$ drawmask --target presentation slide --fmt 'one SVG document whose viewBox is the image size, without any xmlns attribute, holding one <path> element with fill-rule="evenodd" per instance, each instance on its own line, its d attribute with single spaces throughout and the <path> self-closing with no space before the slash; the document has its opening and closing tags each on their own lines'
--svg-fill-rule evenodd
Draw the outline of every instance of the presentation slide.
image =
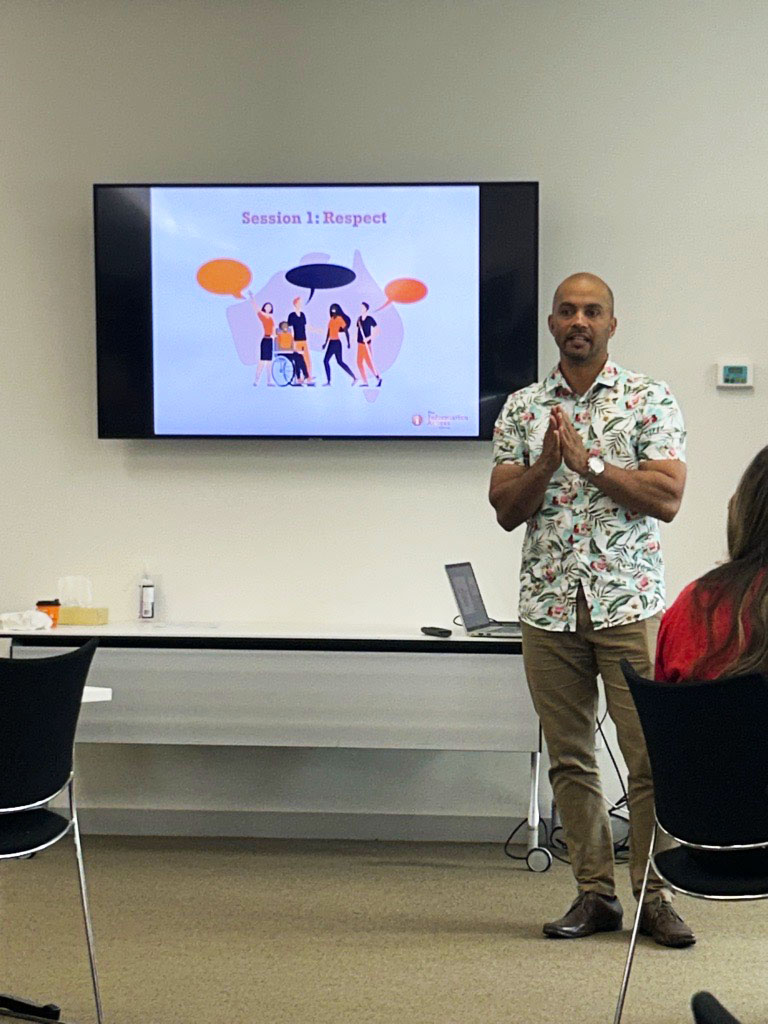
<svg viewBox="0 0 768 1024">
<path fill-rule="evenodd" d="M 159 435 L 470 437 L 478 434 L 479 358 L 479 186 L 400 186 L 164 187 L 151 189 L 151 238 L 154 428 Z"/>
</svg>

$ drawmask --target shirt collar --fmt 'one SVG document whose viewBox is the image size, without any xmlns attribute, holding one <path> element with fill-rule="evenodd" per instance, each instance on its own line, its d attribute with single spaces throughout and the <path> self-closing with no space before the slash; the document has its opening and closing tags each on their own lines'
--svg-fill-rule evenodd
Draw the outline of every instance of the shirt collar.
<svg viewBox="0 0 768 1024">
<path fill-rule="evenodd" d="M 569 397 L 574 394 L 565 379 L 558 363 L 543 381 L 544 391 L 557 397 Z M 609 359 L 606 362 L 589 390 L 591 391 L 599 385 L 607 387 L 615 387 L 621 372 L 620 367 Z"/>
</svg>

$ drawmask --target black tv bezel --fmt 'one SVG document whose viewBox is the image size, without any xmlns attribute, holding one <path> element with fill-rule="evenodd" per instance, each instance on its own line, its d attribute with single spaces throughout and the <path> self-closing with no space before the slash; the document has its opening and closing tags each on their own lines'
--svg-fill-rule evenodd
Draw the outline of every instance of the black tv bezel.
<svg viewBox="0 0 768 1024">
<path fill-rule="evenodd" d="M 293 440 L 418 442 L 449 441 L 485 441 L 491 439 L 493 424 L 508 393 L 538 379 L 539 182 L 533 181 L 245 182 L 210 182 L 94 183 L 92 187 L 94 218 L 95 316 L 97 352 L 98 439 L 147 440 Z M 470 436 L 435 434 L 413 435 L 383 434 L 157 434 L 154 429 L 154 390 L 152 344 L 151 247 L 149 212 L 149 189 L 156 188 L 290 188 L 441 187 L 470 186 L 480 188 L 479 305 L 480 320 L 479 345 L 478 434 Z M 483 189 L 497 189 L 496 201 L 504 190 L 531 190 L 529 236 L 532 240 L 533 257 L 528 286 L 531 293 L 519 331 L 529 337 L 524 347 L 526 363 L 513 386 L 483 392 L 483 372 L 505 352 L 496 339 L 513 328 L 507 325 L 494 325 L 492 313 L 495 302 L 491 294 L 493 264 L 509 268 L 514 239 L 494 235 L 491 249 L 489 226 L 495 210 L 483 197 Z M 119 195 L 120 190 L 146 191 L 147 215 L 142 224 L 134 215 L 130 231 L 124 233 L 119 252 L 103 244 L 104 206 L 99 206 L 99 193 L 104 189 Z M 132 337 L 131 349 L 114 339 Z M 119 212 L 111 209 L 113 228 Z"/>
</svg>

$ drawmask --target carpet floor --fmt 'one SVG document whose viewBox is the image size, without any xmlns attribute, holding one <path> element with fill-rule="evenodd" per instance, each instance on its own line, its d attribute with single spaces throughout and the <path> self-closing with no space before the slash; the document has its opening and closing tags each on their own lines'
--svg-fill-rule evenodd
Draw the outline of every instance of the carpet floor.
<svg viewBox="0 0 768 1024">
<path fill-rule="evenodd" d="M 619 894 L 625 909 L 625 931 L 575 941 L 549 941 L 541 935 L 541 922 L 562 915 L 575 894 L 569 867 L 556 862 L 548 872 L 536 875 L 492 845 L 119 837 L 85 836 L 83 842 L 106 1024 L 393 1024 L 611 1024 L 634 911 L 625 867 L 618 868 Z M 624 1015 L 625 1024 L 681 1024 L 692 1021 L 689 998 L 698 989 L 710 990 L 745 1024 L 768 1022 L 768 977 L 764 969 L 768 916 L 765 903 L 719 904 L 680 898 L 677 907 L 699 936 L 697 946 L 684 950 L 663 949 L 645 937 L 640 939 Z M 31 860 L 0 863 L 0 990 L 60 1004 L 65 1020 L 84 1024 L 95 1019 L 71 842 L 67 840 Z"/>
</svg>

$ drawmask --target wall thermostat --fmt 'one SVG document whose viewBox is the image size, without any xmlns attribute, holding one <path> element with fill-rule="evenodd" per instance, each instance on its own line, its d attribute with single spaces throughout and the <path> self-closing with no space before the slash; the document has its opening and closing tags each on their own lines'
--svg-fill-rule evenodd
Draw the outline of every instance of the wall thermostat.
<svg viewBox="0 0 768 1024">
<path fill-rule="evenodd" d="M 753 387 L 753 369 L 751 363 L 719 362 L 717 366 L 717 387 L 725 389 L 744 389 Z"/>
</svg>

